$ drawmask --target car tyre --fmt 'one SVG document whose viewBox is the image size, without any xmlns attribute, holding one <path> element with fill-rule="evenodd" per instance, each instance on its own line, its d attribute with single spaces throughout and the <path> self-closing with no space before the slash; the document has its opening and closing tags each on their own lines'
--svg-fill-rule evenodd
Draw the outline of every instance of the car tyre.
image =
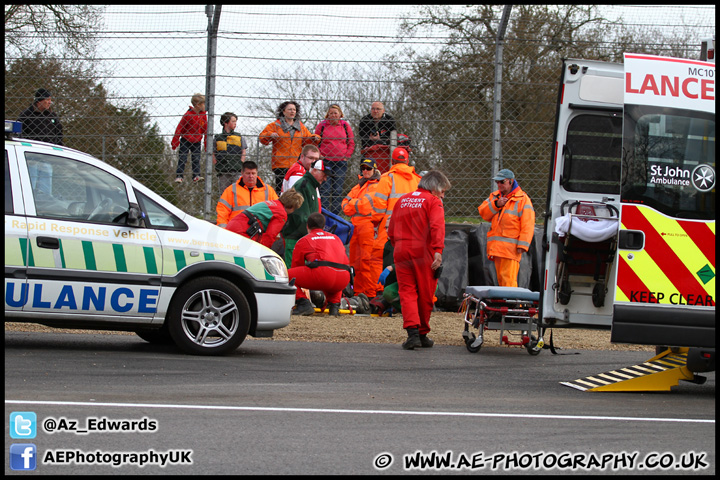
<svg viewBox="0 0 720 480">
<path fill-rule="evenodd" d="M 167 320 L 171 337 L 179 348 L 187 353 L 199 355 L 223 355 L 236 349 L 246 339 L 250 322 L 250 308 L 243 292 L 228 280 L 218 277 L 202 277 L 193 280 L 182 286 L 176 291 L 170 306 Z"/>
</svg>

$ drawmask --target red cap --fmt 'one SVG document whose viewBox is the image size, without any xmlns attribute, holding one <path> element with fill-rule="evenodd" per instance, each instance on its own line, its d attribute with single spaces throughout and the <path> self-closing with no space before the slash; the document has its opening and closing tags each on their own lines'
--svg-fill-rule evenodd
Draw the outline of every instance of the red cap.
<svg viewBox="0 0 720 480">
<path fill-rule="evenodd" d="M 392 156 L 392 160 L 397 163 L 409 163 L 409 155 L 406 149 L 402 147 L 398 147 L 393 150 Z"/>
</svg>

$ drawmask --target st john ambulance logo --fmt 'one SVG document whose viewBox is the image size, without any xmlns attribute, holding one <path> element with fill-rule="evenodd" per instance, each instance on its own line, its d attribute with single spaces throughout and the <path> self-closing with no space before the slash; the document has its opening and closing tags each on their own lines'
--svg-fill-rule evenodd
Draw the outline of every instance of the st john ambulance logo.
<svg viewBox="0 0 720 480">
<path fill-rule="evenodd" d="M 694 187 L 701 192 L 706 192 L 712 190 L 715 185 L 715 171 L 712 166 L 705 164 L 701 164 L 694 169 L 691 176 L 691 180 Z"/>
</svg>

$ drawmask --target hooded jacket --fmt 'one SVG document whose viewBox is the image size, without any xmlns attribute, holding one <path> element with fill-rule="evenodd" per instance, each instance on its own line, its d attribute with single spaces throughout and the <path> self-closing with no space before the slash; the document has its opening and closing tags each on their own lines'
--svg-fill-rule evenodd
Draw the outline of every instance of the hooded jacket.
<svg viewBox="0 0 720 480">
<path fill-rule="evenodd" d="M 421 177 L 415 172 L 414 167 L 404 163 L 396 163 L 391 167 L 389 171 L 383 174 L 373 194 L 373 206 L 372 221 L 378 228 L 378 239 L 382 233 L 386 235 L 386 230 L 394 207 L 399 198 L 405 194 L 416 190 Z"/>
<path fill-rule="evenodd" d="M 180 145 L 180 138 L 184 138 L 191 143 L 198 143 L 203 140 L 206 148 L 206 140 L 205 135 L 207 131 L 207 115 L 205 111 L 195 112 L 191 106 L 181 119 L 178 125 L 174 136 L 171 142 L 172 149 L 174 150 Z"/>
<path fill-rule="evenodd" d="M 63 127 L 57 114 L 50 109 L 42 111 L 37 110 L 33 104 L 19 115 L 18 121 L 22 123 L 22 132 L 21 137 L 26 139 L 42 141 L 62 146 L 63 144 Z"/>
<path fill-rule="evenodd" d="M 296 118 L 292 126 L 298 128 L 289 128 L 287 132 L 282 129 L 282 120 L 279 119 L 267 125 L 263 131 L 259 134 L 259 141 L 264 145 L 268 145 L 272 143 L 272 148 L 271 169 L 290 168 L 298 158 L 302 151 L 303 146 L 307 144 L 316 144 L 321 140 L 319 136 L 311 133 L 304 124 Z M 278 133 L 278 138 L 273 141 L 271 135 L 273 133 Z"/>
<path fill-rule="evenodd" d="M 492 222 L 487 238 L 487 254 L 489 258 L 494 257 L 506 258 L 521 261 L 521 254 L 517 252 L 518 247 L 528 252 L 534 234 L 535 214 L 530 198 L 518 185 L 516 180 L 513 184 L 513 190 L 507 195 L 508 201 L 502 208 L 498 207 L 495 202 L 501 195 L 499 190 L 494 191 L 478 208 L 480 216 L 487 221 Z"/>
<path fill-rule="evenodd" d="M 372 197 L 381 177 L 378 170 L 375 170 L 374 174 L 371 178 L 367 179 L 361 176 L 360 177 L 357 185 L 353 187 L 342 201 L 342 209 L 344 214 L 351 218 L 352 223 L 355 227 L 366 224 L 372 224 L 372 211 L 373 201 Z"/>
<path fill-rule="evenodd" d="M 263 183 L 259 177 L 257 180 L 256 186 L 251 189 L 247 188 L 241 176 L 241 178 L 226 189 L 219 200 L 216 208 L 217 214 L 217 225 L 221 227 L 226 228 L 231 219 L 252 205 L 269 200 L 277 200 L 278 196 L 272 187 Z"/>
</svg>

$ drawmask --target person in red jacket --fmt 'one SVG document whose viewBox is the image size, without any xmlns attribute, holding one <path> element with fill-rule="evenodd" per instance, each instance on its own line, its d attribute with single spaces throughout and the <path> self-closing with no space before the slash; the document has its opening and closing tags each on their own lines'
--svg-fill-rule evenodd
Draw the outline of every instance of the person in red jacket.
<svg viewBox="0 0 720 480">
<path fill-rule="evenodd" d="M 518 287 L 517 280 L 522 253 L 528 251 L 534 235 L 535 217 L 535 212 L 530 198 L 519 186 L 512 171 L 503 168 L 493 179 L 499 187 L 478 208 L 479 213 L 484 220 L 491 222 L 491 227 L 488 233 L 487 250 L 488 258 L 494 262 L 499 286 Z"/>
<path fill-rule="evenodd" d="M 281 194 L 278 200 L 270 200 L 253 205 L 232 218 L 227 225 L 226 229 L 247 237 L 267 247 L 271 248 L 290 214 L 300 207 L 304 201 L 304 197 L 292 188 Z"/>
<path fill-rule="evenodd" d="M 175 182 L 180 183 L 183 181 L 183 177 L 188 154 L 189 153 L 191 157 L 193 176 L 193 181 L 196 182 L 203 180 L 200 168 L 201 142 L 205 142 L 206 148 L 207 116 L 205 109 L 205 96 L 199 93 L 195 93 L 191 99 L 191 105 L 178 124 L 175 134 L 171 142 L 171 147 L 174 150 L 180 147 L 178 151 L 178 163 Z"/>
<path fill-rule="evenodd" d="M 423 176 L 414 192 L 403 195 L 395 205 L 388 229 L 388 237 L 394 249 L 393 254 L 404 327 L 409 337 L 402 345 L 403 349 L 413 349 L 417 347 L 432 347 L 434 342 L 426 336 L 430 329 L 429 322 L 433 306 L 433 299 L 437 284 L 437 279 L 442 262 L 442 255 L 445 237 L 445 223 L 443 201 L 445 193 L 450 187 L 450 183 L 446 176 L 438 171 L 433 170 Z"/>
<path fill-rule="evenodd" d="M 288 278 L 295 279 L 296 293 L 296 305 L 293 311 L 293 315 L 311 315 L 315 313 L 314 307 L 302 289 L 322 291 L 329 305 L 329 314 L 339 317 L 339 309 L 342 296 L 342 290 L 350 283 L 350 272 L 349 261 L 342 240 L 334 234 L 324 231 L 325 219 L 323 214 L 316 212 L 308 216 L 307 225 L 308 234 L 298 240 L 292 253 L 291 265 L 288 271 Z"/>
</svg>

